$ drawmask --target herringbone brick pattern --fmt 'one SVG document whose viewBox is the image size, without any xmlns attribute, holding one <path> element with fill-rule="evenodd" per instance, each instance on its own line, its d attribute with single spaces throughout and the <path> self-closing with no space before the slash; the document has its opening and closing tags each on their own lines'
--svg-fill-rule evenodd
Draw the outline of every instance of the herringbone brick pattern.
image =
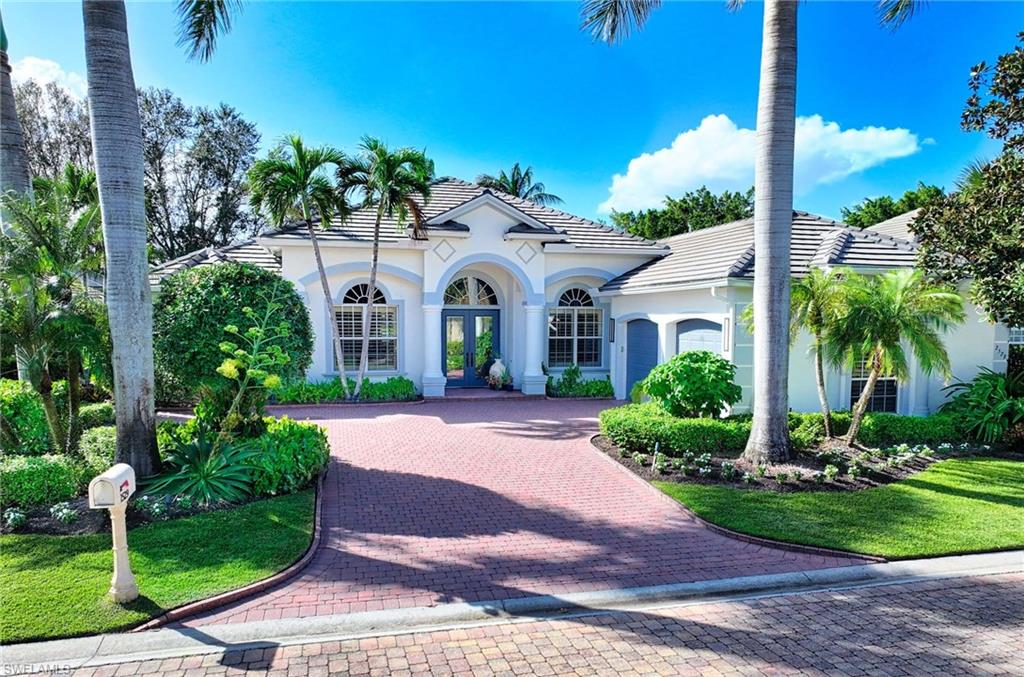
<svg viewBox="0 0 1024 677">
<path fill-rule="evenodd" d="M 187 621 L 191 625 L 255 621 L 435 605 L 455 601 L 477 601 L 671 583 L 839 566 L 859 562 L 846 557 L 824 557 L 761 547 L 713 533 L 594 450 L 588 439 L 597 432 L 596 414 L 608 402 L 528 400 L 445 401 L 399 406 L 326 407 L 286 410 L 291 417 L 315 419 L 327 428 L 333 451 L 324 504 L 324 540 L 315 558 L 300 576 L 257 597 Z"/>
</svg>

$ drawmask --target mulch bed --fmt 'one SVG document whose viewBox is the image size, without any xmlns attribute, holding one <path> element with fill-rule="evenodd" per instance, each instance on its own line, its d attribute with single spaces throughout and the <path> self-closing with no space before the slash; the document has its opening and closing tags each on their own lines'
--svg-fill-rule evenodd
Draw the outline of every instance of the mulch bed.
<svg viewBox="0 0 1024 677">
<path fill-rule="evenodd" d="M 595 447 L 645 480 L 727 486 L 755 490 L 782 492 L 817 491 L 854 491 L 889 484 L 916 474 L 933 463 L 949 458 L 981 455 L 1006 457 L 1015 460 L 1024 460 L 1024 454 L 976 447 L 968 449 L 957 448 L 928 456 L 904 454 L 900 466 L 886 463 L 887 456 L 880 449 L 850 448 L 838 439 L 826 441 L 816 448 L 797 452 L 790 462 L 768 466 L 762 476 L 757 467 L 739 458 L 727 456 L 712 456 L 710 466 L 713 470 L 711 476 L 700 476 L 696 462 L 688 462 L 686 472 L 676 466 L 674 458 L 668 458 L 667 467 L 660 470 L 653 468 L 653 454 L 644 454 L 644 464 L 638 463 L 630 452 L 626 452 L 605 436 L 597 435 L 590 440 Z M 831 481 L 815 482 L 813 476 L 823 471 L 828 464 L 836 465 L 841 473 Z M 719 475 L 723 462 L 733 463 L 737 472 L 734 479 L 724 479 Z M 848 469 L 856 463 L 863 468 L 862 474 L 855 479 L 848 474 Z M 781 484 L 775 477 L 784 472 L 789 478 Z M 798 482 L 794 477 L 794 472 L 803 475 Z"/>
<path fill-rule="evenodd" d="M 80 497 L 67 501 L 69 506 L 77 511 L 77 516 L 72 522 L 63 522 L 50 515 L 50 506 L 39 506 L 25 510 L 27 521 L 24 525 L 13 531 L 4 524 L 0 528 L 0 534 L 42 534 L 71 536 L 104 533 L 109 533 L 111 528 L 108 509 L 89 509 L 87 497 Z M 208 506 L 193 506 L 186 509 L 173 502 L 166 502 L 166 512 L 158 518 L 137 508 L 133 498 L 126 513 L 126 524 L 129 529 L 153 522 L 160 522 L 207 512 L 238 507 L 249 501 L 229 504 L 215 504 Z M 259 500 L 257 497 L 249 500 Z"/>
</svg>

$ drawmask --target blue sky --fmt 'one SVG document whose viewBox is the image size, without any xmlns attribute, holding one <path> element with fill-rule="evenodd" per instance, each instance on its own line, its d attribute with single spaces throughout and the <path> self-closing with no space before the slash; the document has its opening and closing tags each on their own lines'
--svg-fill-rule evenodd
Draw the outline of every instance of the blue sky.
<svg viewBox="0 0 1024 677">
<path fill-rule="evenodd" d="M 537 176 L 566 201 L 565 209 L 586 216 L 603 216 L 609 207 L 653 206 L 660 196 L 706 183 L 717 189 L 749 186 L 760 47 L 761 4 L 754 2 L 732 14 L 719 2 L 669 2 L 652 16 L 647 28 L 616 47 L 596 43 L 579 31 L 577 2 L 352 2 L 249 2 L 209 64 L 190 63 L 175 42 L 173 3 L 128 3 L 128 14 L 136 81 L 141 86 L 168 87 L 190 104 L 229 103 L 258 125 L 267 146 L 287 132 L 299 132 L 309 141 L 353 149 L 363 133 L 378 136 L 391 144 L 424 147 L 435 160 L 439 173 L 468 179 L 520 162 L 534 166 Z M 798 99 L 799 132 L 797 207 L 832 216 L 865 196 L 902 192 L 920 180 L 950 187 L 964 163 L 994 154 L 999 148 L 982 136 L 959 131 L 969 67 L 1011 49 L 1024 22 L 1024 3 L 932 2 L 897 32 L 878 27 L 872 2 L 809 2 L 800 7 Z M 12 63 L 41 77 L 56 77 L 78 89 L 85 74 L 80 2 L 7 2 L 2 5 Z"/>
</svg>

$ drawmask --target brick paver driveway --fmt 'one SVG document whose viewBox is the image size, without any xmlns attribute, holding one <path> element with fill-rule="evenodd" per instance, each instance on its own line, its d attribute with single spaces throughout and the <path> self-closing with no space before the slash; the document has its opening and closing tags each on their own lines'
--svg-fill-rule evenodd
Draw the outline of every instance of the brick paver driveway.
<svg viewBox="0 0 1024 677">
<path fill-rule="evenodd" d="M 75 674 L 87 677 L 118 675 L 212 675 L 252 671 L 276 677 L 293 677 L 334 674 L 406 676 L 416 674 L 449 675 L 607 675 L 625 674 L 736 675 L 789 674 L 812 675 L 999 675 L 1024 675 L 1024 575 L 1006 575 L 927 582 L 696 605 L 550 621 L 538 621 L 290 646 L 226 651 L 213 654 L 84 669 Z"/>
<path fill-rule="evenodd" d="M 597 430 L 596 414 L 608 402 L 528 400 L 482 400 L 405 405 L 288 409 L 292 418 L 313 418 L 327 427 L 334 455 L 326 484 L 323 545 L 299 577 L 259 596 L 187 621 L 196 625 L 343 613 L 660 584 L 847 565 L 858 560 L 809 555 L 762 547 L 725 537 L 703 528 L 676 505 L 632 477 L 591 447 L 589 439 Z"/>
</svg>

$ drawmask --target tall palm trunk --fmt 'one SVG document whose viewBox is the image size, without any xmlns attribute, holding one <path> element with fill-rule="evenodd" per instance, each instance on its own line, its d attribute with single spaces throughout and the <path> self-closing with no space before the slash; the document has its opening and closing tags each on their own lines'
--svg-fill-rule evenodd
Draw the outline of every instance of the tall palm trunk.
<svg viewBox="0 0 1024 677">
<path fill-rule="evenodd" d="M 333 301 L 326 272 L 322 258 L 318 240 L 312 219 L 306 217 L 305 222 L 312 245 L 319 276 L 327 310 L 328 310 L 336 365 L 346 400 L 350 397 L 347 381 L 347 375 L 345 369 L 340 335 L 333 309 Z"/>
<path fill-rule="evenodd" d="M 383 213 L 381 208 L 377 209 L 373 238 L 372 253 L 368 291 L 368 296 L 364 312 L 363 323 L 363 334 L 358 373 L 354 395 L 355 400 L 359 398 L 363 381 L 368 367 L 368 354 L 371 330 L 373 302 L 376 289 L 376 281 L 378 269 L 380 228 Z"/>
<path fill-rule="evenodd" d="M 816 343 L 815 350 L 815 371 L 817 390 L 823 416 L 823 420 L 824 432 L 826 439 L 831 438 L 833 433 L 832 418 L 825 385 L 824 372 L 824 360 L 821 348 L 823 339 L 820 334 L 816 334 L 815 339 Z"/>
<path fill-rule="evenodd" d="M 133 77 L 123 0 L 83 0 L 83 10 L 90 118 L 106 256 L 106 286 L 108 315 L 113 349 L 113 367 L 117 438 L 116 460 L 131 464 L 139 477 L 154 474 L 159 468 L 155 433 L 152 301 L 148 278 L 143 182 L 143 148 L 136 90 Z"/>
<path fill-rule="evenodd" d="M 32 188 L 23 132 L 16 111 L 11 76 L 11 69 L 7 52 L 7 40 L 0 17 L 0 192 L 14 191 L 20 194 L 27 194 Z M 0 214 L 0 224 L 7 221 Z"/>
<path fill-rule="evenodd" d="M 868 377 L 852 412 L 851 423 L 845 440 L 848 446 L 854 444 L 860 429 L 864 415 L 876 385 L 881 375 L 881 356 L 877 348 L 869 359 L 870 368 Z"/>
<path fill-rule="evenodd" d="M 789 457 L 788 420 L 789 323 L 790 305 L 790 232 L 793 216 L 792 207 L 795 118 L 797 45 L 797 6 L 795 0 L 765 0 L 763 38 L 757 120 L 757 152 L 755 170 L 755 275 L 753 295 L 754 309 L 754 409 L 752 429 L 743 458 L 755 463 L 784 461 Z"/>
<path fill-rule="evenodd" d="M 16 110 L 11 77 L 11 69 L 7 52 L 7 38 L 0 16 L 0 193 L 11 191 L 21 194 L 31 193 L 31 180 L 23 132 Z M 28 370 L 23 360 L 16 356 L 18 379 L 22 381 L 28 381 Z M 0 208 L 0 232 L 6 231 L 7 223 L 6 213 Z"/>
</svg>

